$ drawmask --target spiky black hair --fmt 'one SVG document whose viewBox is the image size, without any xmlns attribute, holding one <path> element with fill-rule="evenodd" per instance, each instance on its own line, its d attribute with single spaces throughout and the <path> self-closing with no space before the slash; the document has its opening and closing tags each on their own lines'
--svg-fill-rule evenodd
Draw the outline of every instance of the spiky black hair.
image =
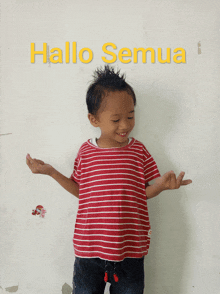
<svg viewBox="0 0 220 294">
<path fill-rule="evenodd" d="M 110 65 L 105 65 L 104 69 L 101 68 L 97 68 L 94 73 L 93 78 L 94 78 L 87 91 L 86 100 L 88 111 L 90 113 L 94 115 L 96 115 L 101 105 L 102 99 L 110 92 L 121 91 L 125 91 L 130 95 L 132 96 L 134 103 L 135 106 L 136 104 L 136 97 L 132 87 L 128 84 L 126 83 L 125 78 L 125 74 L 120 75 L 120 70 L 119 70 L 115 72 L 113 67 L 108 66 Z"/>
</svg>

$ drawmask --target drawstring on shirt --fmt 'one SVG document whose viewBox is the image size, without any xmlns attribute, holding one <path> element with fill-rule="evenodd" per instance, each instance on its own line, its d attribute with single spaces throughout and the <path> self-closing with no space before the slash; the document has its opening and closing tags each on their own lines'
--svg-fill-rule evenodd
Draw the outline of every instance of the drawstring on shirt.
<svg viewBox="0 0 220 294">
<path fill-rule="evenodd" d="M 108 275 L 109 273 L 107 267 L 107 260 L 105 260 L 105 273 L 104 280 L 107 284 L 108 280 Z M 114 276 L 114 281 L 117 282 L 119 281 L 119 279 L 116 273 L 116 262 L 114 262 L 114 271 L 113 278 Z"/>
</svg>

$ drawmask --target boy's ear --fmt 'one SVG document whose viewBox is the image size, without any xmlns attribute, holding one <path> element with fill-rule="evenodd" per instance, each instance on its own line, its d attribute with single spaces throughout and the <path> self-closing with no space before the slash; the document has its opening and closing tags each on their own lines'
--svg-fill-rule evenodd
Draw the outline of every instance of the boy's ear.
<svg viewBox="0 0 220 294">
<path fill-rule="evenodd" d="M 88 118 L 90 122 L 94 127 L 98 127 L 99 125 L 99 121 L 98 123 L 97 116 L 96 118 L 93 114 L 89 113 L 88 116 Z"/>
</svg>

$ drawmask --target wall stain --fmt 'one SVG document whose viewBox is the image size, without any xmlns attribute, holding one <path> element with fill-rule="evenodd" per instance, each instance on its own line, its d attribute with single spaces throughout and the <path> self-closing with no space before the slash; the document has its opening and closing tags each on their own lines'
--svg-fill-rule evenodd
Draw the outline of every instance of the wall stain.
<svg viewBox="0 0 220 294">
<path fill-rule="evenodd" d="M 8 287 L 4 289 L 8 292 L 14 292 L 18 291 L 18 286 L 11 286 L 13 287 Z"/>
<path fill-rule="evenodd" d="M 62 287 L 62 294 L 71 294 L 72 293 L 72 289 L 66 282 Z"/>
<path fill-rule="evenodd" d="M 7 133 L 5 134 L 0 134 L 0 136 L 13 134 L 11 133 Z"/>
<path fill-rule="evenodd" d="M 201 54 L 201 42 L 199 40 L 198 45 L 198 54 Z"/>
</svg>

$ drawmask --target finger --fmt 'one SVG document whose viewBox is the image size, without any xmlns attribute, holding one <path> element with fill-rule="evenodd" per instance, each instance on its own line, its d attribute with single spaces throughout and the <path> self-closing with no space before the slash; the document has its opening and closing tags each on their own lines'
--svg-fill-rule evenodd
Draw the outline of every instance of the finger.
<svg viewBox="0 0 220 294">
<path fill-rule="evenodd" d="M 27 158 L 26 160 L 26 164 L 28 165 L 29 168 L 30 166 L 30 162 Z"/>
<path fill-rule="evenodd" d="M 169 171 L 167 172 L 162 176 L 164 177 L 168 180 L 173 173 L 174 175 L 174 172 L 173 171 Z"/>
<path fill-rule="evenodd" d="M 176 187 L 176 176 L 174 172 L 172 171 L 170 175 L 170 185 L 171 189 L 175 189 Z"/>
<path fill-rule="evenodd" d="M 192 183 L 192 180 L 188 179 L 187 180 L 183 180 L 181 183 L 181 187 L 183 185 L 187 185 Z"/>
<path fill-rule="evenodd" d="M 31 158 L 29 154 L 28 159 L 30 164 L 34 166 L 37 166 L 37 164 L 44 164 L 44 162 L 35 158 Z"/>
<path fill-rule="evenodd" d="M 26 158 L 26 162 L 29 167 L 30 167 L 30 163 L 31 165 L 30 161 L 32 158 L 31 159 L 30 154 L 27 154 Z"/>
<path fill-rule="evenodd" d="M 30 154 L 27 154 L 26 158 L 26 162 L 29 168 L 31 169 L 32 173 L 36 173 L 38 168 L 38 164 L 39 164 L 36 159 L 31 158 Z"/>
<path fill-rule="evenodd" d="M 33 160 L 30 155 L 31 154 L 27 154 L 26 158 L 31 164 L 33 161 Z"/>
<path fill-rule="evenodd" d="M 186 173 L 182 171 L 177 178 L 177 187 L 178 189 L 183 181 L 182 180 L 185 174 Z"/>
</svg>

